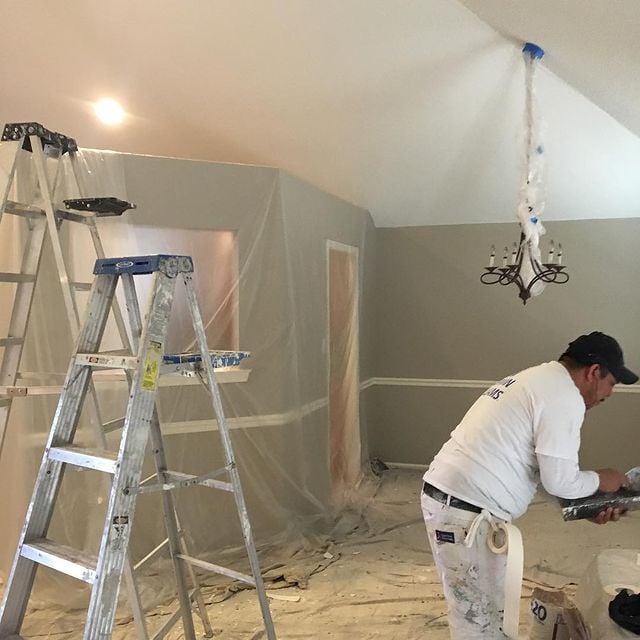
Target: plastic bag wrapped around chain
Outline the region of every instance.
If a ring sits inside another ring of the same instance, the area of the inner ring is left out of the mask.
[[[521,276],[526,287],[535,278],[536,274],[532,266],[532,261],[541,262],[541,254],[539,244],[539,238],[547,232],[541,221],[541,216],[544,210],[545,200],[543,180],[544,168],[544,148],[541,140],[540,121],[538,116],[534,84],[534,80],[537,61],[535,57],[525,54],[526,84],[526,119],[525,123],[526,151],[525,167],[522,184],[520,189],[517,213],[521,228],[524,236],[522,250],[524,254]],[[530,292],[532,296],[536,296],[543,292],[546,283],[539,280],[531,287]]]

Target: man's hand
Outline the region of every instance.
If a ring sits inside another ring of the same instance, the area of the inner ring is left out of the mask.
[[[618,491],[622,487],[627,486],[629,481],[626,475],[618,470],[608,468],[596,471],[599,475],[600,480],[598,490],[607,493]]]
[[[617,508],[610,507],[605,510],[601,512],[594,518],[589,519],[589,521],[598,524],[605,524],[611,521],[618,521],[623,514],[626,513],[626,510]]]

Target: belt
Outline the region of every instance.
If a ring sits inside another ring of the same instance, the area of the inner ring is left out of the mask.
[[[447,494],[430,484],[425,482],[423,485],[423,492],[437,501],[452,507],[476,513],[482,513],[482,508]]]

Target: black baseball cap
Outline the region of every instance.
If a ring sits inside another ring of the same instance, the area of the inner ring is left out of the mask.
[[[606,368],[615,378],[617,382],[628,385],[636,383],[639,379],[637,375],[625,367],[621,348],[615,339],[599,331],[588,334],[582,335],[569,344],[568,348],[561,356],[567,356],[579,363],[585,365],[599,364]]]

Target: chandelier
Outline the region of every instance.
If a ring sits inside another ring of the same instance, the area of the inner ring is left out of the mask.
[[[539,295],[547,284],[565,284],[570,278],[562,261],[562,245],[558,245],[557,252],[551,240],[546,262],[543,262],[538,238],[546,232],[539,217],[544,207],[542,183],[542,170],[544,150],[539,138],[539,128],[535,114],[533,84],[536,64],[544,55],[543,49],[532,43],[525,43],[523,50],[525,62],[526,98],[525,120],[526,124],[526,167],[519,195],[518,216],[520,227],[520,237],[518,242],[514,242],[512,250],[505,246],[501,266],[495,264],[495,246],[491,247],[489,262],[480,278],[483,284],[517,285],[519,292],[519,297],[524,304],[533,296]]]

